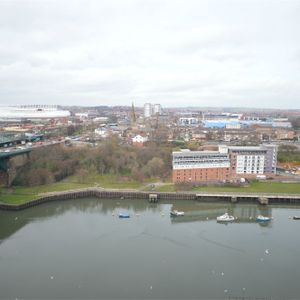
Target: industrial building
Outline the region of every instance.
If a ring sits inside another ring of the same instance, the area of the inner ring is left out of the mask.
[[[264,145],[248,147],[240,146],[226,146],[220,145],[218,151],[196,151],[184,150],[173,152],[173,171],[172,178],[174,183],[191,182],[225,182],[231,180],[237,180],[243,178],[252,178],[271,177],[276,174],[277,158],[277,145]]]
[[[178,124],[180,126],[198,126],[199,122],[198,118],[192,117],[181,117],[180,119],[179,117]]]
[[[226,118],[222,119],[214,119],[202,120],[202,124],[204,128],[219,128],[236,129],[254,126],[260,126],[276,128],[290,128],[292,127],[291,122],[289,122],[287,118],[276,119],[268,118],[270,119],[250,118],[242,119],[230,118],[224,119]]]

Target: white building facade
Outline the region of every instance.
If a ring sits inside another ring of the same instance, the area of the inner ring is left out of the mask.
[[[150,103],[145,103],[144,106],[144,117],[147,118],[151,117],[152,113],[152,104]]]
[[[153,109],[153,114],[156,115],[161,115],[162,111],[162,109],[161,104],[154,104]]]
[[[256,175],[264,175],[262,174],[271,175],[276,175],[277,159],[277,145],[271,145],[267,145],[253,146],[227,146],[219,145],[219,151],[223,153],[228,153],[230,158],[231,166],[231,172],[233,176],[235,175],[249,177],[253,177]]]
[[[161,115],[162,113],[162,109],[161,104],[154,104],[154,105],[150,103],[145,103],[144,106],[144,118],[148,118],[155,115]]]

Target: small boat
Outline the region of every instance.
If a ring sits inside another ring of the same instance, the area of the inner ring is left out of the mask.
[[[235,220],[235,217],[230,215],[227,213],[224,214],[216,218],[218,222],[230,222]]]
[[[170,212],[170,216],[174,216],[172,217],[179,216],[184,216],[184,212],[182,211],[181,211],[174,210]]]
[[[258,215],[260,216],[257,216],[256,221],[259,222],[266,222],[271,221],[271,218],[270,217],[266,217],[262,215]]]
[[[130,215],[126,213],[119,213],[119,218],[130,218]]]
[[[293,220],[300,220],[300,216],[293,216]]]

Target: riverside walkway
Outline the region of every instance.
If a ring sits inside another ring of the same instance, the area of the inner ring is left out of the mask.
[[[85,198],[87,197],[123,199],[143,199],[152,202],[154,196],[157,201],[164,200],[194,200],[202,202],[215,202],[222,201],[234,203],[239,202],[257,202],[263,205],[279,203],[300,203],[300,194],[277,194],[267,193],[269,194],[261,193],[217,193],[171,192],[147,192],[131,190],[113,190],[97,188],[84,188],[86,189],[81,189],[58,192],[45,193],[32,200],[25,203],[15,205],[13,204],[0,203],[0,209],[5,210],[19,210],[35,206],[44,203],[54,201],[60,201],[70,199]]]

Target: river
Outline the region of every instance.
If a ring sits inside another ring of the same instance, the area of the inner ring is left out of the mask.
[[[49,203],[18,212],[10,212],[0,211],[0,298],[9,299],[132,299],[217,299],[247,298],[300,299],[300,257],[300,221],[291,220],[289,216],[300,215],[300,206],[261,206],[254,204],[202,203],[194,201],[168,201],[151,204],[144,200],[125,200],[88,198]],[[239,218],[237,222],[226,224],[216,223],[216,217],[227,212]],[[259,214],[274,217],[270,223],[263,224],[255,222],[255,217]],[[169,212],[174,209],[185,211],[185,216],[172,218]],[[118,219],[118,212],[127,212],[132,216],[128,219]]]

